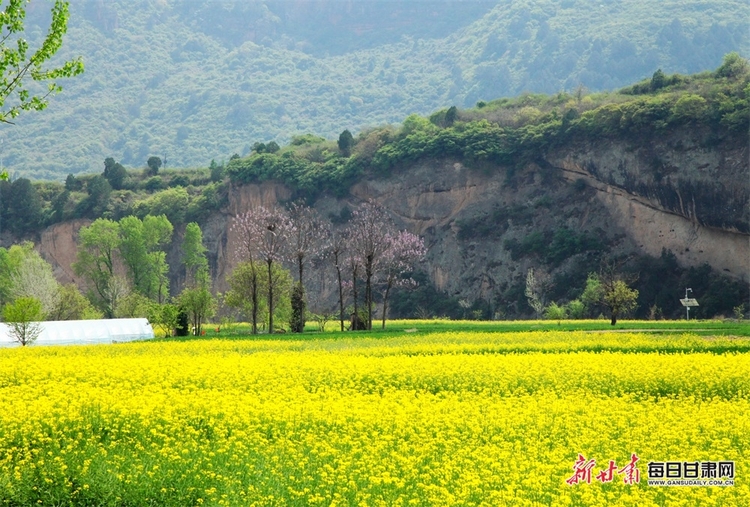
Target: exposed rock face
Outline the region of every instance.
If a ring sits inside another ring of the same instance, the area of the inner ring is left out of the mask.
[[[56,224],[43,231],[38,248],[43,258],[53,266],[54,273],[59,282],[66,284],[75,282],[80,283],[74,272],[72,265],[76,259],[78,232],[81,227],[89,225],[92,221],[85,219],[80,219]]]
[[[535,261],[533,257],[513,258],[506,242],[521,240],[536,231],[567,231],[571,234],[586,233],[606,243],[613,252],[659,255],[664,248],[672,251],[683,267],[708,264],[737,280],[750,280],[749,180],[747,144],[740,139],[725,139],[708,147],[694,140],[707,134],[682,132],[636,145],[615,141],[566,147],[509,175],[503,167],[470,168],[457,160],[424,160],[385,178],[364,178],[352,187],[347,198],[322,197],[315,205],[323,216],[338,215],[345,206],[353,208],[366,199],[373,199],[391,211],[398,225],[424,237],[429,250],[424,267],[435,287],[466,299],[489,298],[498,290],[518,283]],[[237,261],[234,255],[238,242],[232,218],[257,205],[268,206],[290,200],[292,193],[280,184],[270,183],[232,187],[228,206],[202,224],[215,289],[222,292],[227,288],[225,279]],[[75,240],[78,229],[88,222],[78,221],[54,226],[43,233],[40,248],[45,258],[52,262],[61,281],[75,280],[70,264],[75,260]],[[178,267],[182,230],[178,230],[169,255],[173,290],[181,286],[183,278]],[[323,294],[333,294],[333,274],[309,270],[311,279]],[[565,270],[567,260],[553,267]]]

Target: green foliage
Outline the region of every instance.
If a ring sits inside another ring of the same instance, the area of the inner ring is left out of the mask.
[[[561,306],[554,302],[553,302],[545,308],[544,314],[545,318],[549,320],[555,320],[560,321],[567,318],[568,314],[566,306]]]
[[[151,312],[149,316],[149,320],[158,330],[162,332],[165,338],[172,336],[178,325],[179,315],[179,306],[172,304],[167,303],[163,304],[158,304],[151,307]]]
[[[148,215],[156,216],[163,215],[174,225],[183,224],[186,218],[186,214],[190,200],[189,194],[185,188],[179,187],[177,188],[171,188],[158,192],[147,198],[137,203],[134,207],[134,214],[139,217],[144,217]]]
[[[749,6],[736,0],[716,0],[709,10],[694,2],[618,2],[599,4],[594,17],[589,5],[578,1],[564,5],[552,0],[498,4],[491,2],[397,2],[400,7],[386,9],[377,2],[333,13],[335,2],[313,9],[306,3],[276,2],[268,8],[236,2],[219,10],[208,0],[153,2],[135,10],[125,0],[110,0],[103,11],[97,3],[73,4],[68,38],[91,61],[86,73],[66,86],[65,98],[43,116],[28,116],[23,131],[9,132],[5,148],[19,169],[37,178],[61,178],[69,172],[93,172],[107,155],[131,167],[141,166],[150,154],[169,151],[171,167],[192,167],[235,152],[244,154],[249,140],[276,140],[282,145],[301,132],[314,132],[334,141],[345,125],[356,135],[368,126],[390,124],[414,112],[424,116],[455,103],[461,112],[479,102],[505,96],[513,96],[526,90],[556,94],[582,83],[592,91],[622,87],[661,68],[667,73],[691,73],[718,66],[722,54],[732,51],[748,54],[745,22]],[[356,35],[355,27],[368,26],[367,36]],[[287,23],[291,19],[317,20],[306,23]],[[246,45],[250,33],[256,34],[251,45]]]
[[[162,165],[162,161],[160,157],[155,156],[151,156],[147,161],[148,173],[151,176],[155,176],[158,172]]]
[[[147,318],[154,313],[154,308],[158,304],[147,297],[137,292],[130,292],[120,298],[116,309],[115,316],[118,318]]]
[[[171,239],[174,227],[164,215],[156,216],[148,215],[142,220],[134,216],[123,217],[119,222],[120,241],[118,245],[119,253],[125,265],[132,288],[143,297],[161,302],[168,296],[168,280],[167,276],[168,268],[165,250]]]
[[[266,288],[266,278],[261,271],[261,266],[256,262],[239,262],[227,279],[230,290],[226,292],[224,301],[227,306],[237,309],[251,322],[251,334],[257,334],[259,325],[266,310],[263,296],[267,293]]]
[[[181,249],[183,256],[182,263],[185,268],[186,276],[186,284],[189,286],[206,286],[209,282],[208,263],[206,255],[207,250],[203,243],[202,236],[202,232],[199,225],[194,222],[190,222],[186,227]]]
[[[61,285],[59,291],[58,304],[48,316],[48,320],[81,320],[98,319],[102,318],[102,313],[95,308],[87,298],[83,295],[75,284]]]
[[[42,110],[46,108],[49,96],[62,90],[56,82],[58,79],[75,76],[83,72],[83,61],[79,58],[66,61],[56,67],[47,68],[45,64],[50,61],[61,48],[63,37],[67,31],[68,15],[68,2],[56,0],[52,8],[50,25],[47,34],[39,43],[37,49],[32,50],[29,43],[29,34],[25,32],[26,0],[10,0],[0,12],[0,24],[3,34],[0,62],[0,122],[9,123],[23,111]],[[40,88],[30,84],[29,80],[47,85]],[[37,38],[32,35],[31,39]]]
[[[291,307],[290,328],[291,332],[297,333],[301,333],[304,331],[306,312],[305,292],[302,283],[298,282],[293,285],[290,301]]]
[[[41,332],[41,327],[38,322],[43,319],[42,305],[38,299],[31,297],[21,297],[16,299],[13,303],[6,304],[3,310],[3,318],[13,339],[23,346],[25,346],[35,341]]]
[[[120,229],[118,224],[112,220],[100,218],[95,221],[89,226],[81,228],[79,232],[79,246],[77,254],[77,259],[73,266],[75,273],[83,278],[89,287],[90,300],[102,311],[107,318],[114,318],[116,306],[120,293],[115,274],[115,258],[120,242]]]
[[[724,56],[721,66],[717,69],[715,73],[717,77],[734,79],[743,77],[750,73],[750,65],[748,65],[748,61],[735,51],[733,51]]]
[[[180,309],[188,315],[190,324],[194,335],[199,337],[202,333],[202,327],[205,321],[214,315],[217,305],[216,300],[207,287],[203,286],[184,289],[177,298],[177,302]]]
[[[124,166],[109,156],[104,162],[105,167],[102,176],[109,182],[111,187],[116,190],[122,189],[128,174]]]
[[[585,318],[586,309],[585,305],[582,301],[578,299],[574,299],[567,304],[564,308],[567,314],[570,319],[581,319]]]
[[[110,183],[100,174],[88,180],[86,187],[88,196],[80,201],[76,207],[75,214],[76,217],[83,217],[94,218],[102,216],[110,203],[110,197],[112,190]]]
[[[11,231],[20,236],[39,230],[43,223],[43,212],[41,200],[34,185],[27,178],[19,178],[10,185],[9,201],[7,204],[7,223]]]
[[[349,157],[351,154],[351,150],[354,144],[354,139],[350,131],[346,129],[339,135],[338,142],[338,147],[344,157]]]
[[[618,317],[626,314],[634,310],[637,306],[638,290],[632,289],[622,280],[614,280],[603,285],[604,288],[601,302],[609,308],[611,317],[611,324],[615,325]]]
[[[733,312],[734,316],[737,321],[741,321],[743,320],[745,316],[744,311],[745,311],[745,307],[744,303],[739,305],[738,305],[733,308]]]

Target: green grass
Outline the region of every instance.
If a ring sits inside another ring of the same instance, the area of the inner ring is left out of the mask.
[[[268,340],[289,340],[322,339],[383,338],[410,333],[422,334],[452,332],[501,333],[517,333],[535,331],[579,331],[595,333],[606,331],[626,332],[630,331],[658,335],[679,335],[687,333],[701,336],[734,337],[750,337],[750,321],[720,320],[663,320],[657,321],[621,320],[613,327],[608,320],[570,320],[554,321],[546,320],[524,321],[463,321],[441,320],[387,320],[385,329],[381,329],[381,322],[373,322],[373,331],[340,332],[338,321],[327,322],[325,332],[319,332],[316,323],[308,322],[303,335],[288,333],[278,334],[271,337],[264,333],[254,336],[250,334],[249,323],[236,323],[217,332],[218,327],[214,324],[205,325],[205,335],[201,337],[187,337],[179,339],[234,338]]]

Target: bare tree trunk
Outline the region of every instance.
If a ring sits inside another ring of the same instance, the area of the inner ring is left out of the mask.
[[[338,265],[338,260],[336,264],[336,269],[337,273],[339,294],[340,323],[341,331],[344,332],[344,310],[343,289],[341,271]]]
[[[389,281],[386,287],[386,290],[384,294],[383,306],[382,325],[382,329],[385,329],[386,318],[387,308],[387,303],[389,294],[391,287],[391,282]]]
[[[358,302],[357,279],[357,270],[356,267],[353,271],[353,286],[352,288],[354,304],[354,317],[352,321],[352,331],[357,330],[356,324],[359,320],[358,311]]]
[[[251,297],[252,301],[251,323],[252,327],[252,334],[254,335],[258,334],[257,326],[258,316],[258,273],[255,267],[255,263],[251,261],[252,277],[251,279],[252,287]]]
[[[273,290],[272,267],[272,260],[267,260],[268,272],[268,296],[269,318],[269,333],[274,334],[273,319],[274,308],[273,297]]]
[[[371,284],[372,278],[372,259],[368,257],[366,267],[366,292],[365,296],[367,309],[367,330],[372,330],[372,305],[373,301],[372,294],[372,288]]]

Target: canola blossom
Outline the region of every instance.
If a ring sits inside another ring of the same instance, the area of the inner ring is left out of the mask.
[[[750,505],[750,358],[747,339],[712,339],[688,335],[669,337],[642,334],[561,332],[498,333],[441,332],[380,338],[299,340],[206,340],[0,350],[0,505],[461,506],[533,505]],[[736,481],[732,487],[650,487],[645,480],[647,461],[713,461],[734,461]],[[611,459],[624,466],[635,452],[640,459],[641,482],[627,485],[618,475],[610,482],[568,483],[579,455],[597,459],[597,472]]]

